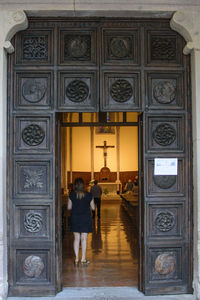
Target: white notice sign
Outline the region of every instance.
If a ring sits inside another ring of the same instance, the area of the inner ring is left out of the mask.
[[[156,158],[154,161],[154,175],[177,175],[178,173],[178,162],[177,158]]]

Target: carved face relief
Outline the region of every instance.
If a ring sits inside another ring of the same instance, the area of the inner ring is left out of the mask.
[[[22,138],[25,143],[30,146],[37,146],[41,144],[44,139],[45,135],[44,131],[39,125],[35,124],[31,124],[29,125],[23,129],[22,134]]]
[[[161,146],[168,146],[172,144],[175,141],[176,137],[176,132],[174,128],[170,125],[167,123],[163,123],[159,125],[158,125],[154,131],[153,134],[153,138],[157,144],[159,144]]]
[[[89,94],[89,90],[88,86],[84,81],[80,80],[72,80],[74,81],[70,82],[66,89],[66,95],[70,101],[71,100],[73,102],[82,102],[87,99]]]
[[[42,273],[44,269],[44,264],[41,258],[38,256],[31,255],[26,258],[24,262],[23,267],[25,275],[29,277],[34,279],[39,278]]]
[[[155,185],[162,189],[168,189],[172,187],[176,182],[176,176],[174,175],[155,175],[153,176],[153,180],[155,184]]]
[[[131,85],[127,80],[123,79],[117,79],[112,85],[110,89],[110,94],[113,100],[114,100],[121,103],[128,101],[133,95],[133,89]]]
[[[176,96],[176,88],[172,82],[168,81],[161,81],[156,83],[153,89],[153,94],[156,101],[162,104],[168,104],[174,101],[174,100]]]
[[[162,211],[164,212],[160,212],[156,217],[155,221],[155,225],[158,230],[162,232],[167,232],[171,230],[175,225],[175,217],[173,213],[168,211]]]
[[[22,87],[22,94],[25,100],[32,103],[36,103],[42,100],[46,92],[47,88],[46,84],[46,80],[43,78],[38,79],[30,78],[32,79],[27,79],[24,83]]]
[[[174,257],[173,253],[165,253],[158,255],[158,256],[155,261],[155,268],[156,272],[160,274],[161,275],[167,275],[175,271],[176,261],[175,257]]]
[[[42,222],[42,217],[41,213],[32,210],[28,212],[24,215],[24,227],[27,231],[31,233],[35,233],[39,232],[42,228],[43,223]]]
[[[40,61],[47,60],[48,56],[48,36],[24,36],[23,39],[23,58],[26,60],[36,60]]]

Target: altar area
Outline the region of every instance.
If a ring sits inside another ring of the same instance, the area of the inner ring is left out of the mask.
[[[121,183],[111,182],[99,182],[99,185],[102,189],[102,200],[120,200],[120,196],[119,195],[121,192]]]

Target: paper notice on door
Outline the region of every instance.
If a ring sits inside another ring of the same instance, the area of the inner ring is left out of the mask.
[[[177,175],[178,173],[178,159],[176,158],[157,158],[155,159],[154,160],[154,175]]]

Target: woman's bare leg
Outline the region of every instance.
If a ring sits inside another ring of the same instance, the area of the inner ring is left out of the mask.
[[[75,256],[75,261],[78,262],[79,258],[79,253],[80,239],[80,233],[76,232],[72,233],[74,234],[74,245],[73,243]]]
[[[82,262],[86,260],[86,256],[87,242],[88,233],[81,233],[81,240],[82,254],[82,258],[81,260]]]

